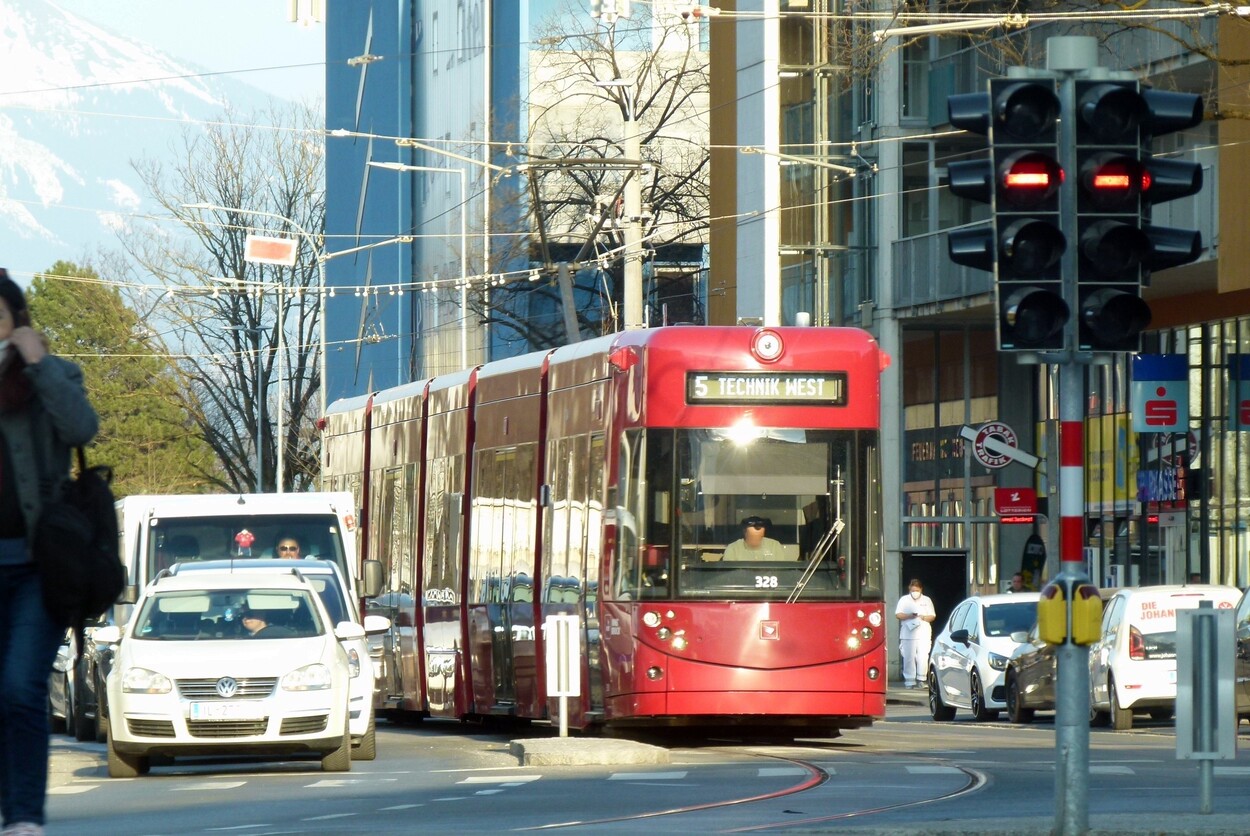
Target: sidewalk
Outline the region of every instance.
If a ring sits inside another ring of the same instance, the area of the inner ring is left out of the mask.
[[[901,679],[887,682],[887,705],[928,705],[928,694],[927,687],[912,689],[906,689]]]

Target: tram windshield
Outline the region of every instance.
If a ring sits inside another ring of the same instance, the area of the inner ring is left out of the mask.
[[[626,434],[622,448],[620,505],[616,511],[620,562],[612,584],[617,598],[792,601],[880,599],[881,563],[879,472],[875,433],[866,431],[753,429],[747,433],[736,429],[654,430]]]

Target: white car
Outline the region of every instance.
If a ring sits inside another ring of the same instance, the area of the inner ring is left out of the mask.
[[[1240,597],[1240,590],[1230,586],[1191,584],[1154,586],[1121,589],[1105,604],[1099,640],[1089,648],[1091,718],[1096,725],[1105,725],[1109,720],[1117,731],[1132,729],[1134,711],[1145,711],[1158,720],[1170,718],[1176,709],[1176,613],[1179,609],[1198,608],[1200,600],[1210,600],[1216,608],[1234,608]]]
[[[209,561],[178,563],[169,570],[174,576],[185,577],[197,572],[231,572],[237,574],[288,572],[294,568],[313,585],[330,615],[331,624],[346,621],[360,623],[359,607],[351,602],[349,587],[337,565],[330,561],[305,559],[294,562],[278,559],[243,561]],[[367,638],[343,641],[352,667],[350,715],[350,726],[353,743],[352,760],[372,760],[376,758],[375,693],[379,671],[371,658]],[[390,619],[380,615],[367,615],[362,624],[367,635],[384,634],[391,628]]]
[[[134,777],[149,771],[152,755],[170,758],[192,755],[255,754],[282,756],[299,753],[317,753],[324,771],[348,771],[351,767],[351,737],[348,724],[351,665],[343,642],[364,639],[363,626],[346,620],[334,625],[314,587],[294,569],[285,573],[247,574],[196,572],[183,577],[166,575],[148,585],[124,631],[112,625],[98,630],[95,639],[117,645],[106,685],[110,709],[107,756],[109,777]],[[244,625],[244,613],[271,626],[253,635]]]
[[[957,709],[968,709],[977,721],[994,719],[1005,706],[1004,672],[1015,650],[1026,641],[1028,632],[1036,622],[1039,592],[972,596],[956,606],[943,629],[934,640],[930,655],[927,680],[930,711],[934,720],[944,721],[953,719]]]

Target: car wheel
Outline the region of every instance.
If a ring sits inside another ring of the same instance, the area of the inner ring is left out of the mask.
[[[350,731],[345,727],[344,729],[340,746],[333,751],[324,755],[321,760],[321,767],[324,772],[340,772],[351,771],[352,747]]]
[[[97,677],[95,681],[96,691],[96,709],[94,715],[94,734],[96,743],[104,743],[107,739],[108,728],[107,695],[103,683]]]
[[[352,760],[371,761],[376,758],[376,737],[375,720],[371,718],[369,725],[359,744],[353,746],[351,754]]]
[[[134,778],[148,773],[150,766],[148,758],[143,756],[123,754],[116,750],[110,739],[107,745],[107,765],[109,778]]]
[[[927,680],[929,706],[932,720],[942,722],[954,720],[956,712],[955,708],[945,705],[940,693],[938,680],[935,671],[930,670]]]
[[[986,705],[984,691],[978,674],[974,672],[971,677],[970,688],[971,695],[970,700],[971,710],[974,720],[981,722],[997,719],[998,711],[988,709]]]
[[[94,719],[87,716],[85,702],[82,696],[83,692],[80,687],[79,675],[76,668],[74,675],[75,679],[75,691],[74,708],[71,722],[73,735],[78,742],[98,741]]]
[[[61,685],[63,697],[63,717],[59,717],[54,714],[51,693],[49,688],[48,704],[51,732],[57,734],[70,732],[73,715],[73,694],[69,676],[63,676]]]
[[[1021,697],[1017,678],[1009,673],[1007,680],[1005,698],[1008,716],[1011,722],[1019,724],[1027,724],[1033,721],[1035,713],[1034,709],[1026,708],[1021,704]]]
[[[1133,710],[1121,707],[1115,688],[1114,678],[1108,680],[1108,694],[1111,706],[1112,728],[1117,731],[1125,731],[1132,729],[1133,719]]]

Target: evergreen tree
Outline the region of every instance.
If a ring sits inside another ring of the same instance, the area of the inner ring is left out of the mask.
[[[184,409],[179,404],[177,379],[172,371],[171,361],[115,287],[102,282],[94,269],[59,260],[45,273],[37,275],[29,289],[29,305],[34,325],[47,336],[52,351],[81,366],[88,395],[100,418],[100,429],[89,456],[89,461],[114,467],[114,493],[119,496],[143,493],[191,493],[211,490],[216,457],[200,437]]]

